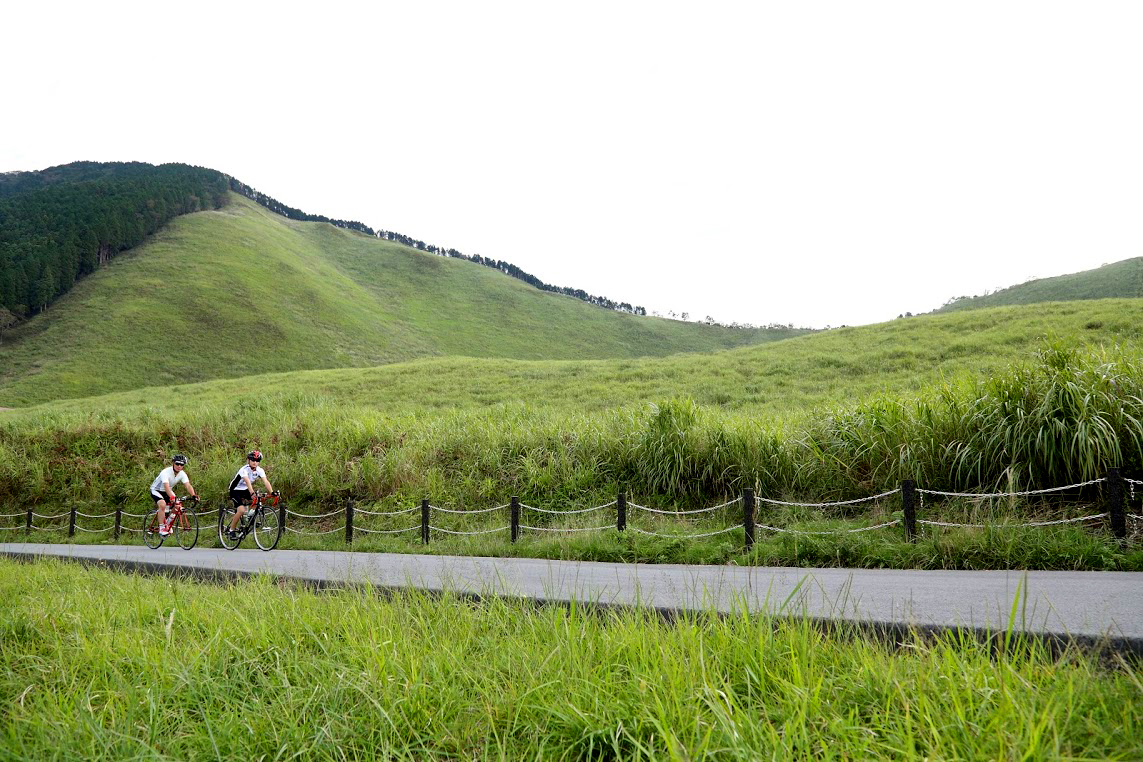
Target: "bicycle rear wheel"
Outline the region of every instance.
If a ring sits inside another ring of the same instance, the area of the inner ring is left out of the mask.
[[[199,522],[197,512],[193,506],[184,506],[182,515],[174,523],[174,532],[179,545],[184,549],[189,550],[196,545],[199,534]]]
[[[159,525],[157,508],[153,508],[144,515],[142,532],[145,544],[152,549],[156,549],[161,546],[165,538],[159,532]]]
[[[228,550],[232,550],[237,547],[241,540],[241,535],[238,535],[236,539],[230,539],[229,534],[230,524],[236,512],[232,502],[228,500],[224,500],[219,507],[218,537],[221,545]]]
[[[255,542],[260,549],[267,551],[274,549],[279,541],[282,531],[279,514],[277,510],[266,508],[259,508],[255,518],[253,530]]]

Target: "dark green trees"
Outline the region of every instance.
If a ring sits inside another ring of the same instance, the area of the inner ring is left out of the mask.
[[[224,205],[229,179],[218,171],[179,164],[109,163],[79,162],[39,171],[0,174],[0,306],[21,317],[41,311],[72,287],[76,280],[103,265],[117,253],[137,245],[176,215]]]

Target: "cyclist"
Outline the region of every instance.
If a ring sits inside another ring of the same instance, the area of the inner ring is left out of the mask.
[[[174,487],[180,483],[185,484],[188,494],[197,500],[197,495],[185,470],[188,460],[186,456],[181,454],[175,454],[171,460],[171,465],[163,469],[151,484],[150,490],[151,496],[156,506],[159,525],[159,535],[164,536],[170,535],[170,531],[165,525],[165,519],[166,509],[175,502]]]
[[[254,491],[254,482],[260,478],[266,486],[268,492],[274,493],[265,471],[261,467],[262,453],[258,450],[253,450],[248,453],[246,463],[241,467],[233,478],[229,486],[229,496],[236,510],[228,528],[230,539],[237,539],[237,529],[239,522],[246,511]]]

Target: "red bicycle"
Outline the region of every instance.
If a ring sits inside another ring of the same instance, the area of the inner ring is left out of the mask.
[[[172,505],[168,506],[163,526],[170,533],[174,535],[179,545],[186,550],[193,548],[197,542],[199,531],[199,522],[196,508],[199,498],[195,497],[180,497],[175,499]],[[145,515],[143,525],[144,542],[153,550],[161,546],[168,535],[161,534],[157,506]]]

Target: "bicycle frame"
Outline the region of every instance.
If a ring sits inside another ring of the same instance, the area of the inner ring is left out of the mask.
[[[162,545],[167,535],[175,533],[178,537],[180,546],[189,551],[197,542],[199,527],[197,516],[185,503],[189,500],[193,506],[199,501],[195,497],[186,496],[173,499],[165,511],[164,519],[160,526],[157,507],[145,514],[143,530],[145,544],[155,549]],[[189,544],[183,540],[186,535],[190,536]],[[166,530],[167,534],[163,534],[160,529]]]
[[[269,493],[256,491],[251,494],[249,503],[244,503],[246,509],[234,530],[237,535],[232,541],[223,536],[231,530],[226,518],[226,511],[220,508],[218,527],[219,539],[224,548],[231,549],[236,548],[249,535],[254,533],[259,524],[259,518],[272,514],[275,522],[278,517],[273,509],[280,504],[281,496]],[[283,530],[278,527],[272,542],[267,546],[256,534],[255,539],[259,547],[263,550],[269,550],[276,546]],[[236,514],[237,507],[233,510]]]

